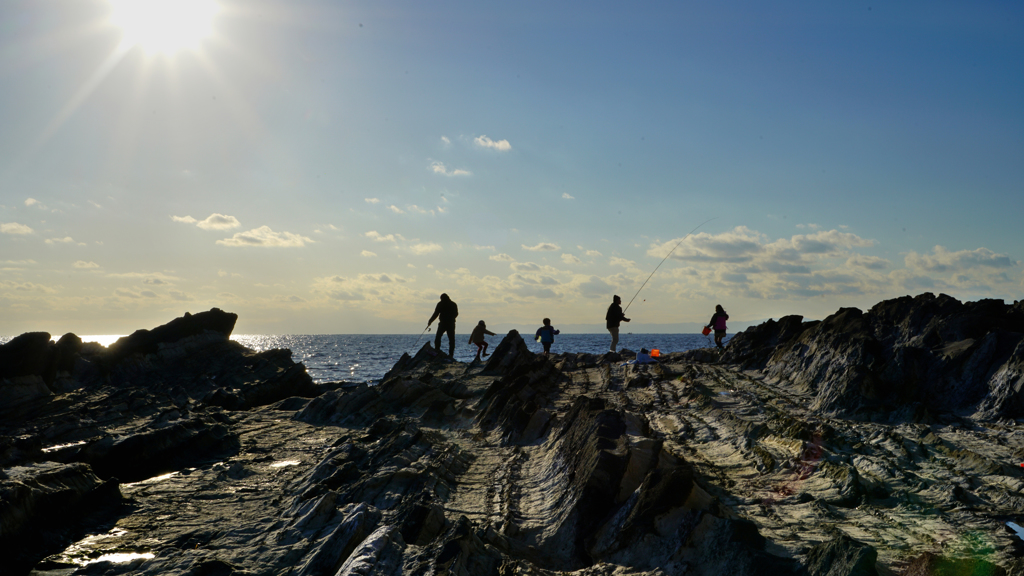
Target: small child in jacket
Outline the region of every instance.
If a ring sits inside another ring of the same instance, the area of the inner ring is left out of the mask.
[[[488,344],[485,339],[485,335],[494,335],[496,334],[486,329],[485,321],[480,320],[478,324],[473,330],[470,336],[469,343],[472,344],[476,344],[478,348],[475,360],[481,360],[481,351],[484,358],[488,356],[487,352]]]
[[[536,331],[536,337],[538,341],[542,343],[545,355],[550,352],[550,348],[554,340],[554,336],[561,332],[558,330],[554,329],[549,318],[543,318],[543,326]]]

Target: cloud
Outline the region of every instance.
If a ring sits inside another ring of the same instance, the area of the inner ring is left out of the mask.
[[[168,295],[173,299],[177,301],[188,301],[192,299],[182,292],[178,291],[172,291],[174,290],[168,292]]]
[[[99,268],[99,265],[94,262],[90,261],[82,261],[80,260],[73,263],[73,267],[79,269],[92,269]]]
[[[952,272],[978,268],[1009,268],[1018,264],[1006,255],[995,253],[986,248],[982,248],[952,252],[941,246],[936,245],[933,249],[932,254],[918,254],[912,251],[905,257],[906,267],[934,273]]]
[[[139,293],[142,297],[149,298],[156,298],[158,297],[156,293],[150,290],[144,290]]]
[[[13,265],[18,266],[35,264],[36,262],[30,259],[24,260],[7,260],[0,263],[8,265]]]
[[[430,166],[431,171],[435,173],[450,177],[459,176],[470,176],[471,172],[461,169],[448,170],[442,162],[436,161],[433,161]]]
[[[25,235],[34,233],[33,229],[26,225],[11,222],[13,223],[0,223],[0,233],[18,235]]]
[[[540,243],[535,246],[529,247],[531,246],[521,245],[523,249],[530,251],[556,251],[561,249],[558,245],[551,243]]]
[[[169,217],[175,222],[179,222],[183,223],[192,224],[197,222],[197,220],[189,215],[181,217],[172,215]]]
[[[567,264],[580,264],[583,262],[574,255],[568,253],[564,253],[560,256],[562,261]]]
[[[345,301],[361,301],[370,299],[385,302],[404,300],[408,294],[407,279],[397,274],[360,274],[354,278],[345,277],[338,275],[319,278],[315,278],[311,288],[314,293],[322,294],[332,300]]]
[[[600,257],[604,255],[600,252],[595,250],[587,250],[585,253],[586,256],[591,257]]]
[[[539,271],[542,269],[538,264],[530,262],[526,262],[520,263],[517,262],[509,265],[514,270],[518,272],[528,272]]]
[[[513,262],[516,260],[509,255],[504,253],[500,253],[495,255],[489,256],[489,259],[495,261],[502,261]]]
[[[477,250],[486,250],[493,251],[497,249],[493,246],[487,245],[474,245],[473,248]]]
[[[636,262],[628,259],[617,257],[611,257],[609,263],[613,266],[621,266],[629,270],[638,270]]]
[[[168,284],[181,279],[158,272],[154,273],[133,272],[127,273],[113,273],[107,274],[107,277],[113,278],[132,279],[139,279],[145,284]]]
[[[606,298],[610,301],[613,294],[613,287],[597,276],[591,276],[577,284],[578,289],[581,295],[586,298]]]
[[[377,198],[366,198],[363,200],[367,203],[372,204],[376,204],[380,202],[381,201]]]
[[[409,250],[415,254],[420,255],[435,252],[441,251],[443,247],[435,243],[420,243],[409,247]]]
[[[420,214],[424,214],[437,215],[433,209],[424,209],[416,205],[411,205],[406,208],[409,210]]]
[[[114,291],[114,295],[124,298],[136,299],[140,299],[141,297],[139,294],[133,291],[119,288]]]
[[[575,200],[575,197],[567,193],[563,193],[561,197],[564,199],[571,200]]]
[[[369,231],[364,234],[366,237],[378,242],[390,242],[394,243],[398,240],[405,240],[400,234],[398,235],[394,234],[382,235],[375,231]]]
[[[481,135],[474,139],[474,143],[479,147],[488,148],[504,152],[512,149],[511,144],[506,140],[493,141],[485,135]]]
[[[56,238],[46,239],[45,243],[50,245],[59,244],[75,244],[76,242],[73,238],[69,237],[62,238]],[[77,243],[80,245],[85,245],[85,243]]]
[[[405,212],[396,206],[395,205],[392,205],[388,206],[388,209],[397,214],[404,214]]]
[[[27,198],[24,202],[24,206],[30,207],[34,205],[40,204],[41,203],[37,200],[32,198]]]
[[[97,208],[102,208],[102,205],[92,200],[88,200],[89,204]]]
[[[206,230],[222,230],[240,227],[241,225],[239,221],[233,216],[225,215],[215,213],[208,216],[205,220],[201,221],[196,224],[199,228]]]
[[[451,146],[451,140],[447,137],[442,135],[440,139],[441,139],[442,145],[446,148],[447,148]]]
[[[846,262],[847,266],[854,268],[862,268],[868,270],[883,270],[887,268],[891,265],[890,261],[883,258],[861,255],[857,254],[849,258]]]
[[[231,238],[219,240],[215,243],[235,247],[301,247],[308,243],[316,242],[310,238],[288,232],[275,232],[267,226],[263,226],[246,232],[235,233]]]

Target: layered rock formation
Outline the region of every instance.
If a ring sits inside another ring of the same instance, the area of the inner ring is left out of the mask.
[[[107,350],[65,336],[69,354],[31,334],[0,349],[31,360],[2,367],[0,387],[42,386],[39,394],[11,393],[0,409],[0,553],[10,574],[341,575],[363,574],[582,575],[772,574],[849,575],[1024,574],[1024,542],[1005,523],[1024,517],[1024,437],[1015,420],[1019,371],[1018,305],[967,303],[929,295],[880,303],[866,314],[846,309],[817,324],[790,317],[737,334],[722,357],[712,350],[667,354],[658,365],[626,365],[618,355],[534,355],[513,330],[486,363],[458,364],[426,347],[401,359],[380,384],[338,383],[315,386],[286,350],[254,353],[227,340],[235,317],[213,309],[131,337]],[[953,396],[934,400],[939,389]]]

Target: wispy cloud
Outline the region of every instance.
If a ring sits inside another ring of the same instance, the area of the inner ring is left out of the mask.
[[[436,212],[432,209],[425,209],[420,207],[416,205],[410,205],[406,208],[411,212],[413,212],[426,215],[427,214],[434,216],[436,216]]]
[[[233,216],[214,213],[196,224],[199,228],[207,230],[222,230],[240,227],[241,225],[239,221]]]
[[[391,205],[387,208],[391,211],[397,214],[404,214],[405,212],[396,206],[395,205]]]
[[[197,220],[189,215],[183,216],[176,216],[172,215],[169,217],[173,220],[171,221],[189,224],[193,224],[197,222]]]
[[[77,244],[84,247],[87,243],[77,242],[71,237],[65,237],[63,238],[54,238],[46,239],[45,243],[50,245],[61,244]]]
[[[489,259],[494,261],[509,262],[513,262],[516,260],[511,256],[504,253],[500,253],[495,255],[489,256]]]
[[[485,135],[481,135],[474,139],[474,143],[479,147],[488,148],[504,152],[511,150],[511,146],[508,140],[502,140],[496,141],[492,140]]]
[[[151,283],[152,280],[158,280],[162,283],[169,283],[179,281],[180,278],[172,276],[159,272],[131,272],[127,273],[112,273],[105,275],[111,278],[134,279],[138,279],[145,283]]]
[[[274,232],[268,225],[245,232],[240,232],[227,239],[217,240],[217,244],[234,247],[301,247],[308,243],[316,242],[310,238],[288,232]]]
[[[532,246],[521,245],[523,249],[530,251],[556,251],[561,249],[558,245],[551,243],[539,243],[538,245]]]
[[[376,204],[380,202],[381,201],[377,198],[366,198],[363,200],[367,203],[372,204]]]
[[[604,255],[600,252],[595,250],[587,250],[584,254],[588,257],[600,257]]]
[[[936,245],[931,254],[919,254],[912,251],[905,258],[905,263],[908,268],[918,269],[929,272],[944,273],[985,267],[990,268],[1008,268],[1018,264],[1006,255],[996,253],[986,248],[982,248],[952,252],[941,246]]]
[[[567,264],[579,264],[583,262],[574,255],[568,253],[564,253],[560,256],[562,261]]]
[[[366,257],[377,257],[377,254],[373,252],[366,250],[361,251],[361,256]]]
[[[39,205],[42,209],[41,203],[37,200],[32,198],[28,198],[24,201],[24,205],[28,207],[34,206],[35,205]]]
[[[364,234],[366,237],[378,242],[389,242],[394,243],[400,240],[405,240],[400,234],[392,234],[382,235],[376,231],[371,230]]]
[[[73,267],[77,269],[92,269],[99,268],[99,265],[97,263],[90,261],[82,261],[80,260],[73,263]]]
[[[468,170],[458,169],[451,170],[447,169],[444,163],[439,161],[433,161],[430,166],[430,170],[434,173],[450,177],[459,176],[469,176],[472,174]]]
[[[571,195],[568,193],[563,193],[561,197],[564,199],[571,200],[575,200],[575,197]]]
[[[438,244],[434,243],[419,243],[409,247],[409,250],[413,253],[419,255],[442,251],[443,247]]]
[[[26,235],[34,233],[33,229],[26,225],[12,222],[13,223],[0,223],[0,233],[16,235]]]

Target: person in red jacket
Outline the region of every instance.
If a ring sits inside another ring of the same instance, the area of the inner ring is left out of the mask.
[[[714,330],[716,346],[720,349],[725,349],[722,341],[726,333],[727,328],[726,323],[729,317],[721,305],[716,305],[716,310],[706,327]]]

